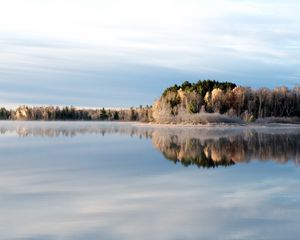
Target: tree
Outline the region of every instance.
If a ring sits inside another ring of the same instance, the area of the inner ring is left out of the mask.
[[[113,116],[113,120],[119,120],[119,115],[118,111],[114,111]]]
[[[103,107],[100,112],[100,119],[103,120],[107,120],[108,118],[108,116],[106,111]]]

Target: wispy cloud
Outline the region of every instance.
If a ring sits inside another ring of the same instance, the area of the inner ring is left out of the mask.
[[[48,85],[55,86],[57,81],[67,84],[73,81],[72,87],[77,87],[101,91],[103,87],[112,92],[116,82],[121,86],[132,85],[133,73],[129,74],[125,67],[133,66],[137,69],[142,68],[145,73],[139,80],[141,86],[137,91],[148,92],[141,87],[144,83],[151,86],[153,96],[157,96],[165,85],[187,80],[196,80],[206,78],[215,78],[219,80],[229,80],[245,85],[257,87],[263,84],[272,87],[276,84],[292,86],[298,81],[294,78],[299,74],[300,60],[300,47],[298,27],[300,23],[300,18],[297,11],[300,4],[296,1],[238,1],[232,0],[194,1],[160,1],[156,0],[149,2],[133,0],[104,2],[91,0],[55,1],[46,0],[41,3],[33,0],[24,1],[12,0],[1,3],[0,14],[0,83],[18,82],[35,83],[35,77],[40,79],[40,86]],[[140,103],[141,99],[134,94],[123,100],[122,104]],[[97,84],[84,84],[95,71],[98,72]],[[150,98],[145,98],[141,101],[151,104]],[[169,75],[161,74],[169,71]],[[49,79],[50,83],[43,79]]]

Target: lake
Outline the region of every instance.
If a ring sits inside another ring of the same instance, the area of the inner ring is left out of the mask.
[[[73,239],[106,239],[146,240],[163,239],[169,240],[211,239],[299,239],[300,229],[300,166],[300,126],[286,125],[274,125],[258,127],[251,126],[203,127],[171,127],[129,123],[89,122],[17,122],[1,121],[0,126],[0,239],[28,239],[32,240]]]

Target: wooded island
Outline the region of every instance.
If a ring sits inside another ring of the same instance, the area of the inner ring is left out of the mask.
[[[106,121],[135,121],[161,123],[188,123],[195,124],[218,123],[269,122],[300,122],[300,86],[297,86],[292,89],[285,87],[277,87],[271,90],[267,88],[254,89],[249,87],[242,87],[230,82],[220,82],[213,80],[201,80],[196,83],[191,83],[187,81],[180,85],[175,85],[166,89],[158,100],[154,102],[153,106],[143,106],[127,109],[109,109],[105,108],[93,109],[81,109],[70,106],[65,107],[43,106],[37,107],[21,106],[15,109],[8,110],[5,108],[0,108],[0,120],[83,120]]]

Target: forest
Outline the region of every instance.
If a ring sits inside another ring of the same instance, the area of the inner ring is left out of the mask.
[[[103,108],[95,109],[86,109],[76,108],[71,106],[61,107],[47,106],[33,107],[25,106],[21,106],[13,110],[8,110],[4,108],[0,108],[0,120],[37,120],[52,121],[56,120],[75,121],[133,121],[148,122],[152,121],[152,110],[151,106],[141,106],[137,108],[123,109],[107,109]]]
[[[213,80],[200,80],[196,83],[191,83],[186,81],[180,85],[174,85],[164,90],[160,98],[154,102],[153,106],[145,106],[133,107],[126,109],[109,109],[105,108],[89,109],[76,108],[71,106],[60,107],[50,106],[41,106],[37,107],[23,106],[13,109],[0,108],[0,120],[44,120],[48,121],[61,120],[94,121],[133,121],[163,123],[190,123],[195,124],[218,123],[274,122],[285,122],[300,123],[300,86],[295,86],[292,90],[284,86],[272,89],[264,88],[254,89],[254,88],[238,86],[234,83],[230,82],[220,82]]]
[[[175,85],[166,89],[158,100],[153,104],[153,117],[156,122],[163,123],[189,122],[194,123],[221,122],[238,122],[242,121],[247,122],[261,121],[263,119],[289,119],[289,121],[299,121],[300,113],[300,89],[299,85],[290,90],[285,86],[272,89],[264,88],[255,89],[248,87],[242,87],[230,82],[220,82],[213,80],[206,80],[195,83],[185,82],[181,85]]]

